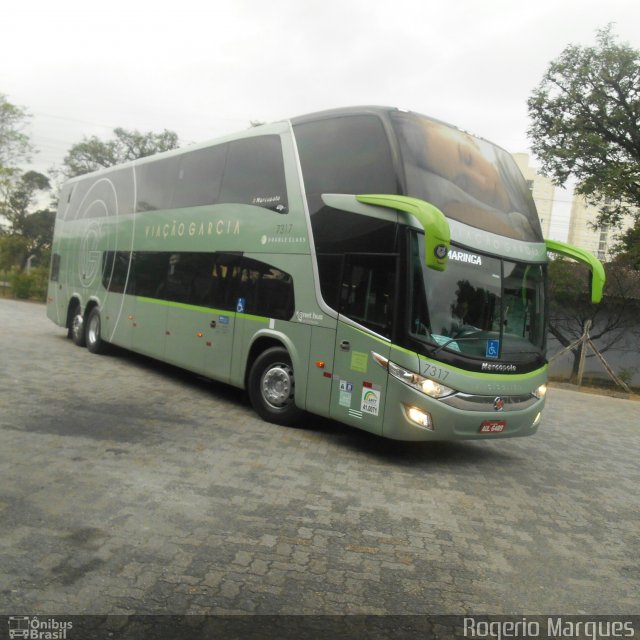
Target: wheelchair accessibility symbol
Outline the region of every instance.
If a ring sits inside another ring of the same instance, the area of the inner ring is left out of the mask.
[[[486,358],[498,358],[499,350],[499,340],[487,340],[486,353]]]

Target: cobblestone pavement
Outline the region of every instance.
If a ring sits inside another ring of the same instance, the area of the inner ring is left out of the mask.
[[[0,300],[0,609],[1,613],[119,613],[408,614],[419,613],[590,614],[639,614],[640,552],[640,403],[551,389],[542,428],[533,438],[486,442],[418,444],[392,442],[309,416],[299,429],[264,424],[249,408],[241,392],[122,351],[101,358],[75,346],[45,317],[43,305]]]

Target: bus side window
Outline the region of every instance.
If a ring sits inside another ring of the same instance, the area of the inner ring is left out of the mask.
[[[245,312],[270,318],[286,320],[290,319],[294,312],[293,280],[290,275],[275,267],[263,262],[243,257],[241,275],[239,285],[239,296],[245,299]]]
[[[52,255],[50,271],[50,280],[56,283],[59,279],[59,276],[61,257],[60,253],[53,253]]]
[[[125,285],[127,282],[127,276],[129,269],[129,264],[130,254],[127,252],[120,252],[108,251],[103,254],[103,278],[102,280],[104,288],[115,293],[125,293]],[[130,283],[132,282],[132,278],[130,278]],[[130,289],[127,293],[131,293]]]
[[[240,274],[240,266],[241,256],[237,254],[223,252],[215,254],[215,263],[211,271],[211,288],[209,293],[207,306],[233,312],[236,308],[238,293],[238,282]]]
[[[218,203],[228,144],[224,144],[193,151],[181,156],[176,185],[173,195],[173,208],[191,207]]]
[[[368,254],[362,255],[354,254],[346,257],[346,261],[341,283],[340,300],[340,313],[384,336],[390,337],[393,318],[394,296],[396,277],[396,255],[374,255]]]
[[[147,162],[136,168],[138,185],[137,206],[137,211],[147,211],[168,209],[172,208],[173,196],[179,170],[180,158],[176,156],[151,162]]]
[[[398,193],[398,182],[393,164],[388,138],[381,120],[375,115],[363,114],[329,118],[297,124],[294,129],[303,175],[308,204],[312,218],[323,206],[320,196],[324,193],[364,194],[369,193]]]
[[[282,150],[280,139],[277,134],[237,140],[229,144],[226,164],[219,201],[223,203],[236,203],[253,205],[282,213],[288,213],[288,207]]]

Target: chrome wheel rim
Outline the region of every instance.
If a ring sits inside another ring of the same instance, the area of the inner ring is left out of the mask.
[[[293,370],[290,365],[279,363],[268,369],[263,375],[261,381],[261,390],[262,396],[266,403],[272,407],[278,409],[287,406],[293,401],[294,391],[294,385]]]
[[[72,324],[72,330],[74,338],[78,338],[81,336],[83,325],[83,320],[82,315],[76,314],[73,319]]]
[[[87,335],[88,340],[90,344],[95,344],[99,340],[100,330],[100,319],[98,315],[93,315],[89,323]]]

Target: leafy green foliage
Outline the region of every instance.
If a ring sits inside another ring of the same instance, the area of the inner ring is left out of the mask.
[[[28,137],[23,131],[29,119],[28,113],[22,108],[10,103],[5,95],[0,93],[0,232],[2,232],[3,220],[7,210],[7,200],[20,173],[19,165],[29,160],[29,156],[33,149]]]
[[[45,267],[39,267],[30,270],[28,273],[15,270],[12,274],[10,280],[12,290],[15,297],[21,299],[37,299],[43,301],[46,299],[47,284],[48,278],[48,269]]]
[[[0,236],[0,270],[7,272],[17,265],[21,265],[25,260],[25,256],[28,255],[28,239],[24,237],[16,235],[8,235],[4,236]]]
[[[617,254],[615,260],[617,264],[627,265],[631,270],[640,271],[640,219],[638,219],[633,227],[628,228],[620,237],[619,241],[615,248]]]
[[[117,127],[114,131],[115,138],[104,142],[95,136],[83,138],[81,142],[74,145],[64,159],[63,164],[63,173],[68,178],[80,175],[118,164],[177,148],[179,144],[177,133],[165,129],[162,133],[130,131]]]
[[[0,253],[3,265],[7,267],[7,260],[13,260],[9,266],[16,266],[22,269],[26,266],[29,257],[33,256],[37,263],[44,264],[52,241],[56,213],[48,209],[31,212],[41,192],[48,192],[50,188],[49,178],[35,171],[28,171],[5,185],[4,197],[0,203],[0,213],[4,219],[6,228],[0,234]]]
[[[28,160],[29,156],[33,149],[28,137],[23,131],[29,119],[28,113],[22,108],[12,104],[7,99],[6,95],[0,93],[0,171],[5,177],[15,171],[18,165]]]
[[[597,46],[585,47],[570,45],[549,66],[541,82],[528,100],[528,110],[532,123],[528,132],[534,152],[541,162],[543,171],[558,184],[564,184],[571,175],[578,180],[577,192],[596,205],[604,202],[598,224],[617,224],[628,213],[640,218],[640,52],[625,44],[617,43],[610,26],[597,33]]]

